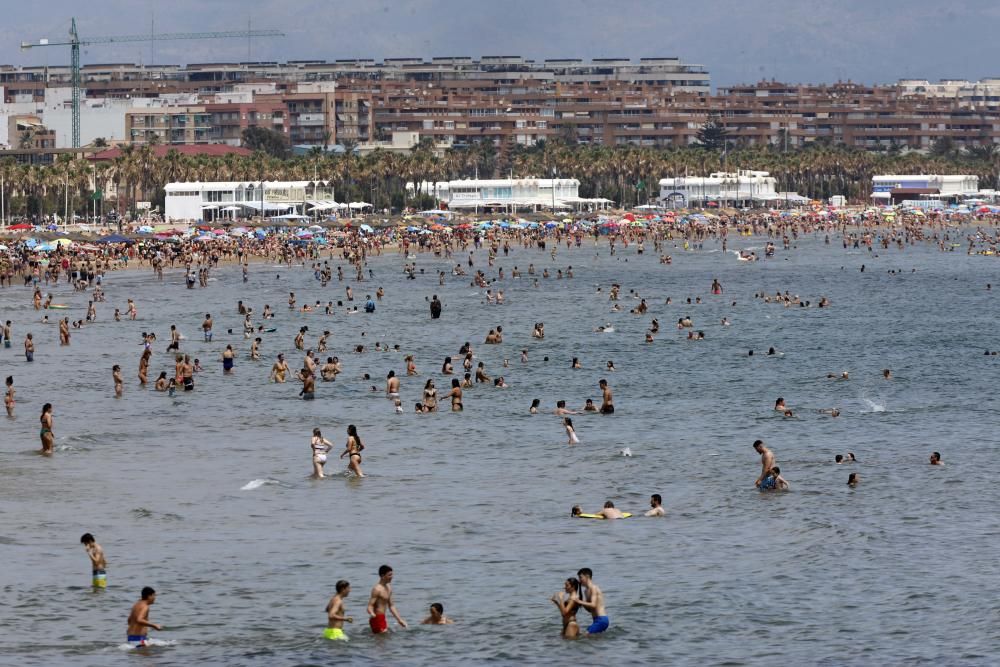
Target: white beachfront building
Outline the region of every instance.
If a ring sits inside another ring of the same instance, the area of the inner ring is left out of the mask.
[[[692,177],[684,176],[669,178],[664,178],[659,181],[660,191],[660,201],[666,205],[682,207],[692,204],[702,204],[715,201],[719,206],[751,206],[787,200],[791,203],[800,203],[804,198],[795,193],[780,193],[776,191],[776,179],[765,171],[742,170],[737,172],[720,172],[712,173],[707,177],[696,176]]]
[[[433,196],[439,202],[451,209],[491,209],[512,212],[519,209],[560,209],[605,208],[613,201],[601,198],[580,198],[579,193],[580,182],[576,179],[566,178],[545,179],[539,178],[512,179],[462,180],[435,182],[424,181],[419,184],[419,193]],[[412,183],[407,183],[407,189],[410,196],[415,194],[416,186]]]
[[[349,208],[348,204],[335,202],[333,185],[325,181],[250,181],[246,182],[184,182],[170,183],[165,186],[165,218],[166,222],[212,220],[230,218],[259,216],[262,212],[265,217],[300,214],[306,216]]]
[[[878,200],[886,200],[894,202],[927,200],[939,203],[944,200],[954,199],[965,196],[975,196],[979,190],[979,177],[974,175],[914,175],[877,175],[872,178],[873,189],[872,198]]]

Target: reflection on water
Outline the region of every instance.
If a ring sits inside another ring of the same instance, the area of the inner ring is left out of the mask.
[[[36,337],[36,363],[26,365],[16,349],[0,350],[0,360],[18,387],[17,417],[2,423],[3,519],[0,540],[11,553],[2,581],[0,654],[12,665],[123,664],[124,617],[144,584],[159,590],[151,619],[166,626],[149,652],[164,664],[307,664],[351,659],[406,664],[538,663],[563,664],[864,663],[930,660],[983,664],[995,657],[999,634],[982,590],[998,581],[991,547],[996,546],[995,358],[981,353],[995,344],[994,261],[914,247],[873,259],[808,240],[764,263],[738,262],[729,253],[673,251],[673,265],[628,251],[560,250],[555,263],[544,252],[517,250],[497,266],[574,267],[575,279],[505,280],[506,306],[491,306],[462,278],[438,286],[435,272],[451,264],[420,256],[418,281],[405,281],[397,256],[373,259],[374,280],[353,287],[358,300],[382,285],[387,294],[373,315],[292,314],[285,305],[291,290],[301,303],[344,299],[344,282],[321,288],[308,270],[255,266],[248,286],[234,269],[223,269],[207,290],[186,290],[179,272],[160,285],[141,273],[111,275],[97,323],[74,333],[72,347],[59,348],[56,326],[35,324],[26,289],[0,290],[0,306],[19,340],[30,329]],[[612,625],[606,636],[566,645],[550,597],[581,566],[591,567],[607,598]],[[298,400],[299,383],[268,383],[270,363],[282,351],[295,369],[302,361],[291,340],[306,325],[310,346],[325,328],[345,370],[335,383],[318,383],[316,401]],[[509,390],[480,384],[465,392],[465,413],[412,414],[427,377],[445,394],[450,383],[438,370],[467,340],[490,377],[505,376]],[[166,348],[171,323],[187,335],[181,349],[202,362],[194,393],[166,394],[139,388],[135,379],[143,330],[159,334],[149,377],[174,369]],[[395,597],[411,631],[374,640],[364,626],[366,595],[384,561],[396,568]],[[599,404],[601,377],[615,390],[615,416],[573,415],[581,444],[569,448],[560,419],[550,413],[559,399],[578,411],[589,397]],[[323,641],[324,605],[341,577],[351,581],[349,644]],[[642,513],[652,492],[663,495],[667,518],[603,522],[570,520],[572,504],[594,512],[609,498],[624,511]],[[250,361],[236,300],[275,309],[274,332],[262,334],[264,362]],[[793,492],[762,496],[752,488],[760,464],[750,445],[758,437],[770,443]],[[109,588],[93,594],[79,534],[92,531],[107,551]],[[341,474],[347,424],[356,424],[364,440],[364,481]],[[316,425],[335,443],[324,480],[310,480],[309,434]],[[830,298],[830,309],[786,308],[753,300],[753,292],[787,290],[812,300]],[[56,456],[36,456],[41,403],[55,404]],[[402,378],[403,415],[379,392],[389,369]],[[416,625],[436,600],[459,624],[433,629]],[[110,314],[134,297],[141,319],[115,324]],[[55,298],[83,314],[87,296],[59,287]],[[124,399],[114,400],[110,367],[119,362],[127,381]],[[228,343],[239,351],[234,375],[222,375],[220,353]],[[707,337],[691,342],[673,323],[686,315]],[[612,281],[622,282],[622,312],[612,313],[605,291]],[[205,312],[215,317],[215,341],[205,344],[197,331]],[[442,319],[430,321],[426,299],[436,292],[445,304]],[[630,289],[646,298],[650,313],[630,316]],[[488,329],[503,325],[504,345],[481,345]],[[786,420],[770,408],[783,395],[796,417]],[[421,376],[407,379],[403,356],[413,353]],[[834,466],[833,455],[851,450],[860,463]],[[662,327],[653,344],[642,340],[653,316]],[[402,351],[351,353],[380,341]],[[943,452],[945,468],[925,464],[931,450]],[[545,321],[545,340],[529,335],[536,321]],[[861,473],[861,487],[846,487],[848,472]],[[726,287],[723,297],[708,294],[715,278]],[[527,414],[533,398],[542,399],[542,415]],[[846,369],[851,380],[826,379]],[[838,419],[818,411],[840,407]],[[593,333],[609,322],[614,334]]]

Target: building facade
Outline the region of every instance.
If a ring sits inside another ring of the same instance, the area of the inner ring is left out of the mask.
[[[294,213],[308,215],[313,212],[326,211],[342,207],[334,201],[334,191],[331,185],[324,181],[257,181],[253,182],[195,182],[169,183],[164,187],[165,195],[164,215],[166,222],[212,220],[230,218],[260,216],[262,212],[265,217]]]
[[[777,193],[776,188],[776,179],[764,171],[752,171],[746,170],[735,172],[715,172],[706,177],[678,177],[664,178],[659,181],[661,202],[666,205],[682,207],[692,204],[702,205],[712,201],[721,206],[759,206],[767,202],[774,202],[794,197],[797,204],[801,197],[794,193]]]

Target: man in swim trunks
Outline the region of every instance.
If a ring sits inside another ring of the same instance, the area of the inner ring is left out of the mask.
[[[348,639],[342,628],[344,622],[353,623],[353,617],[344,616],[344,598],[348,597],[350,590],[350,584],[345,580],[341,580],[336,583],[336,593],[329,602],[326,608],[328,619],[327,626],[323,634],[326,639],[332,640],[347,641]]]
[[[92,564],[92,585],[96,588],[106,588],[106,559],[102,547],[96,541],[92,534],[86,532],[81,538],[81,543],[83,544]]]
[[[145,646],[148,638],[148,627],[157,630],[162,630],[162,626],[148,621],[149,608],[155,602],[156,594],[154,589],[147,586],[141,590],[141,599],[133,605],[127,623],[127,642],[141,647]]]
[[[612,392],[608,385],[607,381],[604,379],[599,380],[599,386],[602,392],[602,404],[600,408],[600,414],[613,414],[615,410],[614,408]]]
[[[373,587],[367,607],[367,612],[369,616],[369,624],[373,634],[380,634],[388,632],[388,626],[385,614],[387,608],[397,622],[405,629],[407,625],[398,613],[392,599],[392,592],[391,583],[393,576],[393,569],[387,565],[382,565],[379,569],[379,582]]]
[[[387,398],[392,399],[399,398],[399,389],[400,383],[399,378],[395,377],[395,370],[390,370],[387,375],[386,390]]]
[[[615,507],[613,502],[609,500],[604,505],[603,509],[598,514],[602,515],[606,519],[621,519],[625,518],[622,512]]]
[[[587,634],[597,634],[606,631],[610,624],[609,619],[606,613],[605,604],[602,591],[592,580],[592,570],[588,568],[581,568],[578,572],[578,578],[580,582],[580,594],[571,598],[573,602],[592,613],[593,622],[587,629]]]
[[[761,455],[761,474],[755,481],[755,487],[759,488],[771,469],[775,463],[775,458],[773,454],[764,444],[762,440],[756,440],[753,444],[755,451]]]

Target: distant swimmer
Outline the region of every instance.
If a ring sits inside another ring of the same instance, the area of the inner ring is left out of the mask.
[[[930,456],[929,461],[931,465],[939,465],[943,466],[944,464],[941,458],[940,453],[935,451]]]
[[[773,410],[777,411],[784,412],[787,408],[785,401],[782,396],[776,399]]]
[[[398,613],[392,598],[392,589],[393,569],[386,564],[379,567],[379,582],[372,588],[367,608],[367,612],[369,616],[369,624],[373,634],[381,634],[389,631],[386,616],[386,610],[390,612],[400,626],[407,629],[407,624]]]
[[[95,588],[106,588],[107,583],[106,576],[106,569],[107,565],[105,555],[102,548],[96,541],[94,537],[91,533],[85,533],[80,540],[84,547],[91,562],[92,574],[92,586]]]
[[[643,516],[650,517],[660,517],[665,516],[665,510],[662,505],[662,500],[660,494],[652,494],[650,500],[651,509],[645,512]]]
[[[883,369],[882,373],[883,377],[883,378],[887,380],[892,379],[892,374],[890,369]]]
[[[834,373],[828,373],[827,378],[830,379],[835,379],[848,380],[849,376],[848,371],[844,371],[838,375]]]
[[[350,595],[350,583],[345,580],[339,580],[335,586],[336,593],[330,600],[325,610],[327,615],[327,626],[322,635],[329,640],[347,641],[348,637],[343,631],[343,622],[353,623],[353,617],[344,615],[344,599]]]
[[[155,603],[156,593],[154,589],[147,586],[141,590],[141,599],[133,605],[127,623],[127,642],[137,647],[145,647],[148,639],[148,628],[152,628],[158,631],[162,630],[162,626],[148,620],[151,605]]]
[[[859,484],[861,480],[859,473],[850,473],[847,484],[853,488]]]
[[[593,622],[585,631],[589,634],[597,634],[606,631],[610,625],[605,606],[605,601],[601,589],[592,581],[592,570],[588,568],[581,568],[577,574],[580,584],[580,590],[578,595],[571,600],[591,613]]]
[[[430,605],[429,615],[420,623],[424,625],[447,625],[455,623],[451,618],[445,616],[443,605],[440,603],[435,602]]]
[[[559,609],[562,620],[562,638],[567,639],[574,639],[579,636],[580,630],[576,617],[579,605],[573,601],[573,597],[579,597],[580,581],[572,576],[565,581],[563,591],[555,593],[550,599]]]

